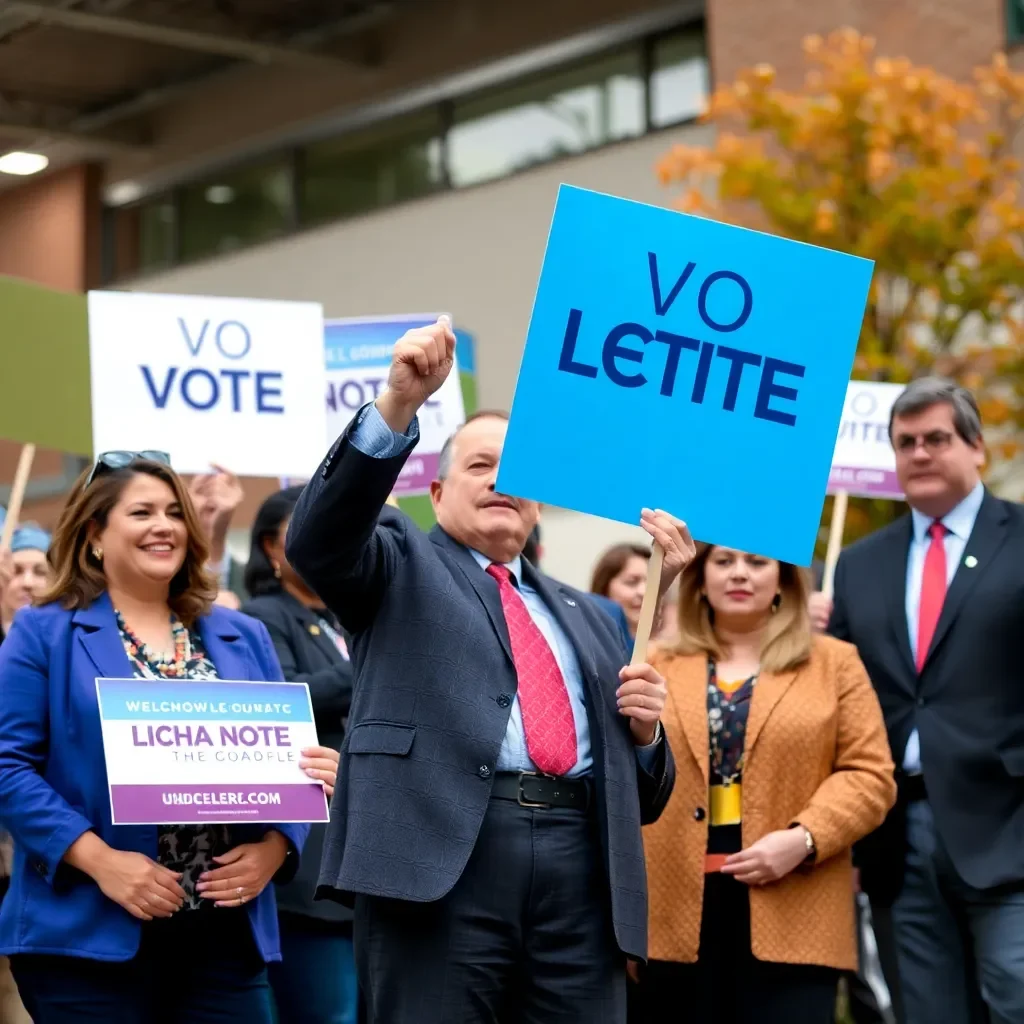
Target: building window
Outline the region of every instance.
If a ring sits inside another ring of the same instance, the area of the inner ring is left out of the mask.
[[[658,38],[653,44],[649,102],[652,128],[662,128],[695,118],[703,112],[709,88],[708,71],[702,36],[695,32],[684,32]]]
[[[644,91],[641,56],[637,49],[454,105],[454,122],[447,139],[450,178],[453,186],[466,186],[502,177],[541,163],[644,133]]]
[[[142,267],[161,267],[170,265],[174,260],[175,210],[174,204],[170,197],[165,197],[139,207],[139,262]]]
[[[186,185],[132,207],[122,208],[107,222],[113,234],[112,265],[117,278],[228,252],[284,234],[302,225],[315,225],[376,210],[446,188],[465,187],[492,181],[544,163],[692,120],[704,111],[710,83],[702,29],[689,27],[646,39],[571,66],[532,76],[478,95],[437,102],[413,114],[386,121]],[[1024,0],[1007,0],[1007,32],[1011,41],[1024,40]]]
[[[191,260],[231,251],[282,234],[294,225],[292,165],[287,159],[279,158],[272,162],[229,172],[182,188],[180,195],[180,259]]]
[[[415,118],[382,124],[370,130],[311,145],[303,151],[300,191],[301,218],[304,223],[315,224],[364,212],[430,193],[444,185],[440,126],[436,107]]]
[[[1024,0],[1006,0],[1006,35],[1008,45],[1020,44],[1024,40]]]

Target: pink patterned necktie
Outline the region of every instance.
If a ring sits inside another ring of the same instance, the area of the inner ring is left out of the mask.
[[[510,639],[518,681],[518,698],[524,726],[527,748],[530,758],[541,772],[554,776],[564,776],[576,763],[578,755],[575,723],[564,679],[551,649],[512,582],[510,571],[503,565],[492,563],[486,570],[497,582]]]

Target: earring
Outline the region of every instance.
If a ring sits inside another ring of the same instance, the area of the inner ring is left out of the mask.
[[[777,613],[781,605],[782,601],[782,597],[781,593],[777,593],[774,598],[772,602],[772,614]]]
[[[103,556],[103,552],[101,548],[94,546],[92,550],[93,557],[99,562],[102,562]]]
[[[275,578],[280,579],[281,577],[281,570],[279,565],[276,562],[272,564]]]

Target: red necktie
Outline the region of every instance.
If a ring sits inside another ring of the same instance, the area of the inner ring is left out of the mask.
[[[485,571],[497,581],[512,648],[513,659],[518,679],[518,696],[528,752],[532,761],[541,772],[554,776],[564,776],[575,765],[578,756],[575,724],[567,689],[556,659],[542,633],[531,617],[516,587],[512,584],[510,571],[503,565],[492,563]]]
[[[919,673],[925,662],[941,612],[947,589],[947,565],[944,541],[947,529],[940,521],[934,521],[928,529],[931,540],[924,562],[918,618],[916,663]]]

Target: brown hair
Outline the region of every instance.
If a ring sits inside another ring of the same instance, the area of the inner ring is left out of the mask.
[[[125,487],[136,474],[146,474],[162,481],[170,487],[180,507],[187,534],[186,556],[183,565],[170,583],[168,604],[177,617],[190,628],[198,618],[208,613],[218,593],[216,582],[205,568],[210,554],[187,490],[176,473],[168,467],[155,462],[138,461],[125,468],[99,475],[87,486],[89,471],[84,472],[75,483],[59,519],[49,552],[49,560],[53,570],[53,581],[50,588],[37,599],[39,604],[58,602],[70,610],[88,607],[108,588],[102,564],[93,554],[88,540],[91,523],[102,529]]]
[[[637,556],[646,562],[650,560],[651,552],[643,546],[632,544],[620,544],[611,547],[605,551],[595,566],[592,576],[590,587],[590,592],[606,597],[612,580],[621,573],[629,559]]]
[[[807,661],[811,652],[812,634],[808,606],[811,587],[807,572],[791,563],[779,562],[779,581],[781,600],[766,629],[761,649],[761,668],[767,672],[780,672],[792,669]],[[719,660],[725,653],[714,629],[712,610],[702,595],[706,562],[715,545],[697,543],[697,555],[679,576],[678,621],[679,639],[673,647],[678,653],[688,655],[705,653]]]

